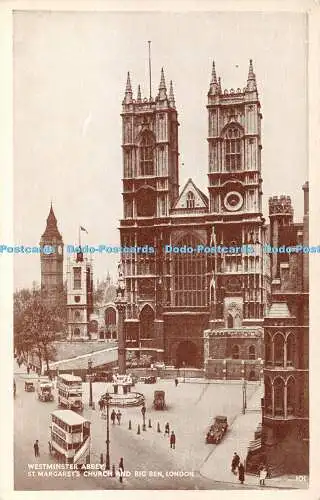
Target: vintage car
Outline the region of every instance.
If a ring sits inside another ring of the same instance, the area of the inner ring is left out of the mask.
[[[38,398],[39,400],[44,402],[53,401],[54,397],[52,393],[52,389],[53,387],[51,382],[39,382],[37,386],[37,390]]]
[[[215,419],[214,423],[210,426],[208,433],[207,431],[206,439],[206,443],[211,444],[218,444],[222,439],[228,428],[227,417],[225,416],[216,416]]]
[[[34,392],[35,390],[34,382],[26,381],[25,380],[24,390],[27,392]]]
[[[147,384],[153,384],[157,382],[157,378],[154,376],[147,376],[146,378],[145,376],[144,383]]]
[[[165,401],[165,391],[161,391],[154,391],[154,396],[153,405],[156,410],[163,410],[166,408]]]

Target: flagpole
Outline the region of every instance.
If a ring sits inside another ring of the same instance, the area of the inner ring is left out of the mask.
[[[148,41],[148,46],[149,64],[149,90],[150,100],[152,99],[151,82],[151,41]]]
[[[78,234],[79,240],[79,244],[80,250],[81,252],[81,231],[80,226],[79,224]]]

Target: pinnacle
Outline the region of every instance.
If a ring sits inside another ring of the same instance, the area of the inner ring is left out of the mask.
[[[162,66],[161,73],[161,78],[160,83],[159,90],[165,90],[166,92],[166,87],[164,73],[163,67]]]
[[[137,101],[141,101],[141,92],[140,83],[138,86],[137,97]]]
[[[213,60],[212,73],[211,84],[217,84],[217,79],[215,66],[215,62]]]
[[[125,93],[127,94],[132,93],[132,89],[130,77],[130,73],[128,71],[127,76],[126,90]]]
[[[173,88],[172,79],[170,82],[169,99],[170,103],[175,107],[175,100]]]

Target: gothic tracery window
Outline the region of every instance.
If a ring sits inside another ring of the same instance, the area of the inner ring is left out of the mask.
[[[140,143],[140,176],[149,176],[154,175],[154,140],[153,135],[149,132],[144,134]]]
[[[173,294],[175,306],[184,306],[193,307],[206,306],[208,299],[208,290],[206,272],[206,258],[204,254],[200,253],[188,253],[184,254],[174,254],[174,289]],[[180,240],[176,245],[180,247],[186,246],[194,248],[201,243],[198,239],[191,235]]]
[[[225,166],[227,171],[233,171],[241,169],[241,145],[240,130],[236,127],[230,127],[227,131],[225,141]]]
[[[194,207],[195,209],[195,197],[193,192],[191,191],[190,190],[187,194],[187,201],[186,199],[187,208],[193,209]]]

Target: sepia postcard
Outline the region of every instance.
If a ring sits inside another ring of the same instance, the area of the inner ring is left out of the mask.
[[[4,2],[1,7],[2,47],[8,66],[4,86],[1,191],[0,263],[1,267],[1,383],[3,394],[1,425],[3,448],[0,498],[76,495],[80,492],[137,495],[168,491],[168,495],[199,494],[244,495],[283,494],[319,497],[317,447],[320,398],[317,387],[317,283],[320,240],[315,225],[319,214],[316,146],[319,142],[319,11],[317,2],[101,2]]]

